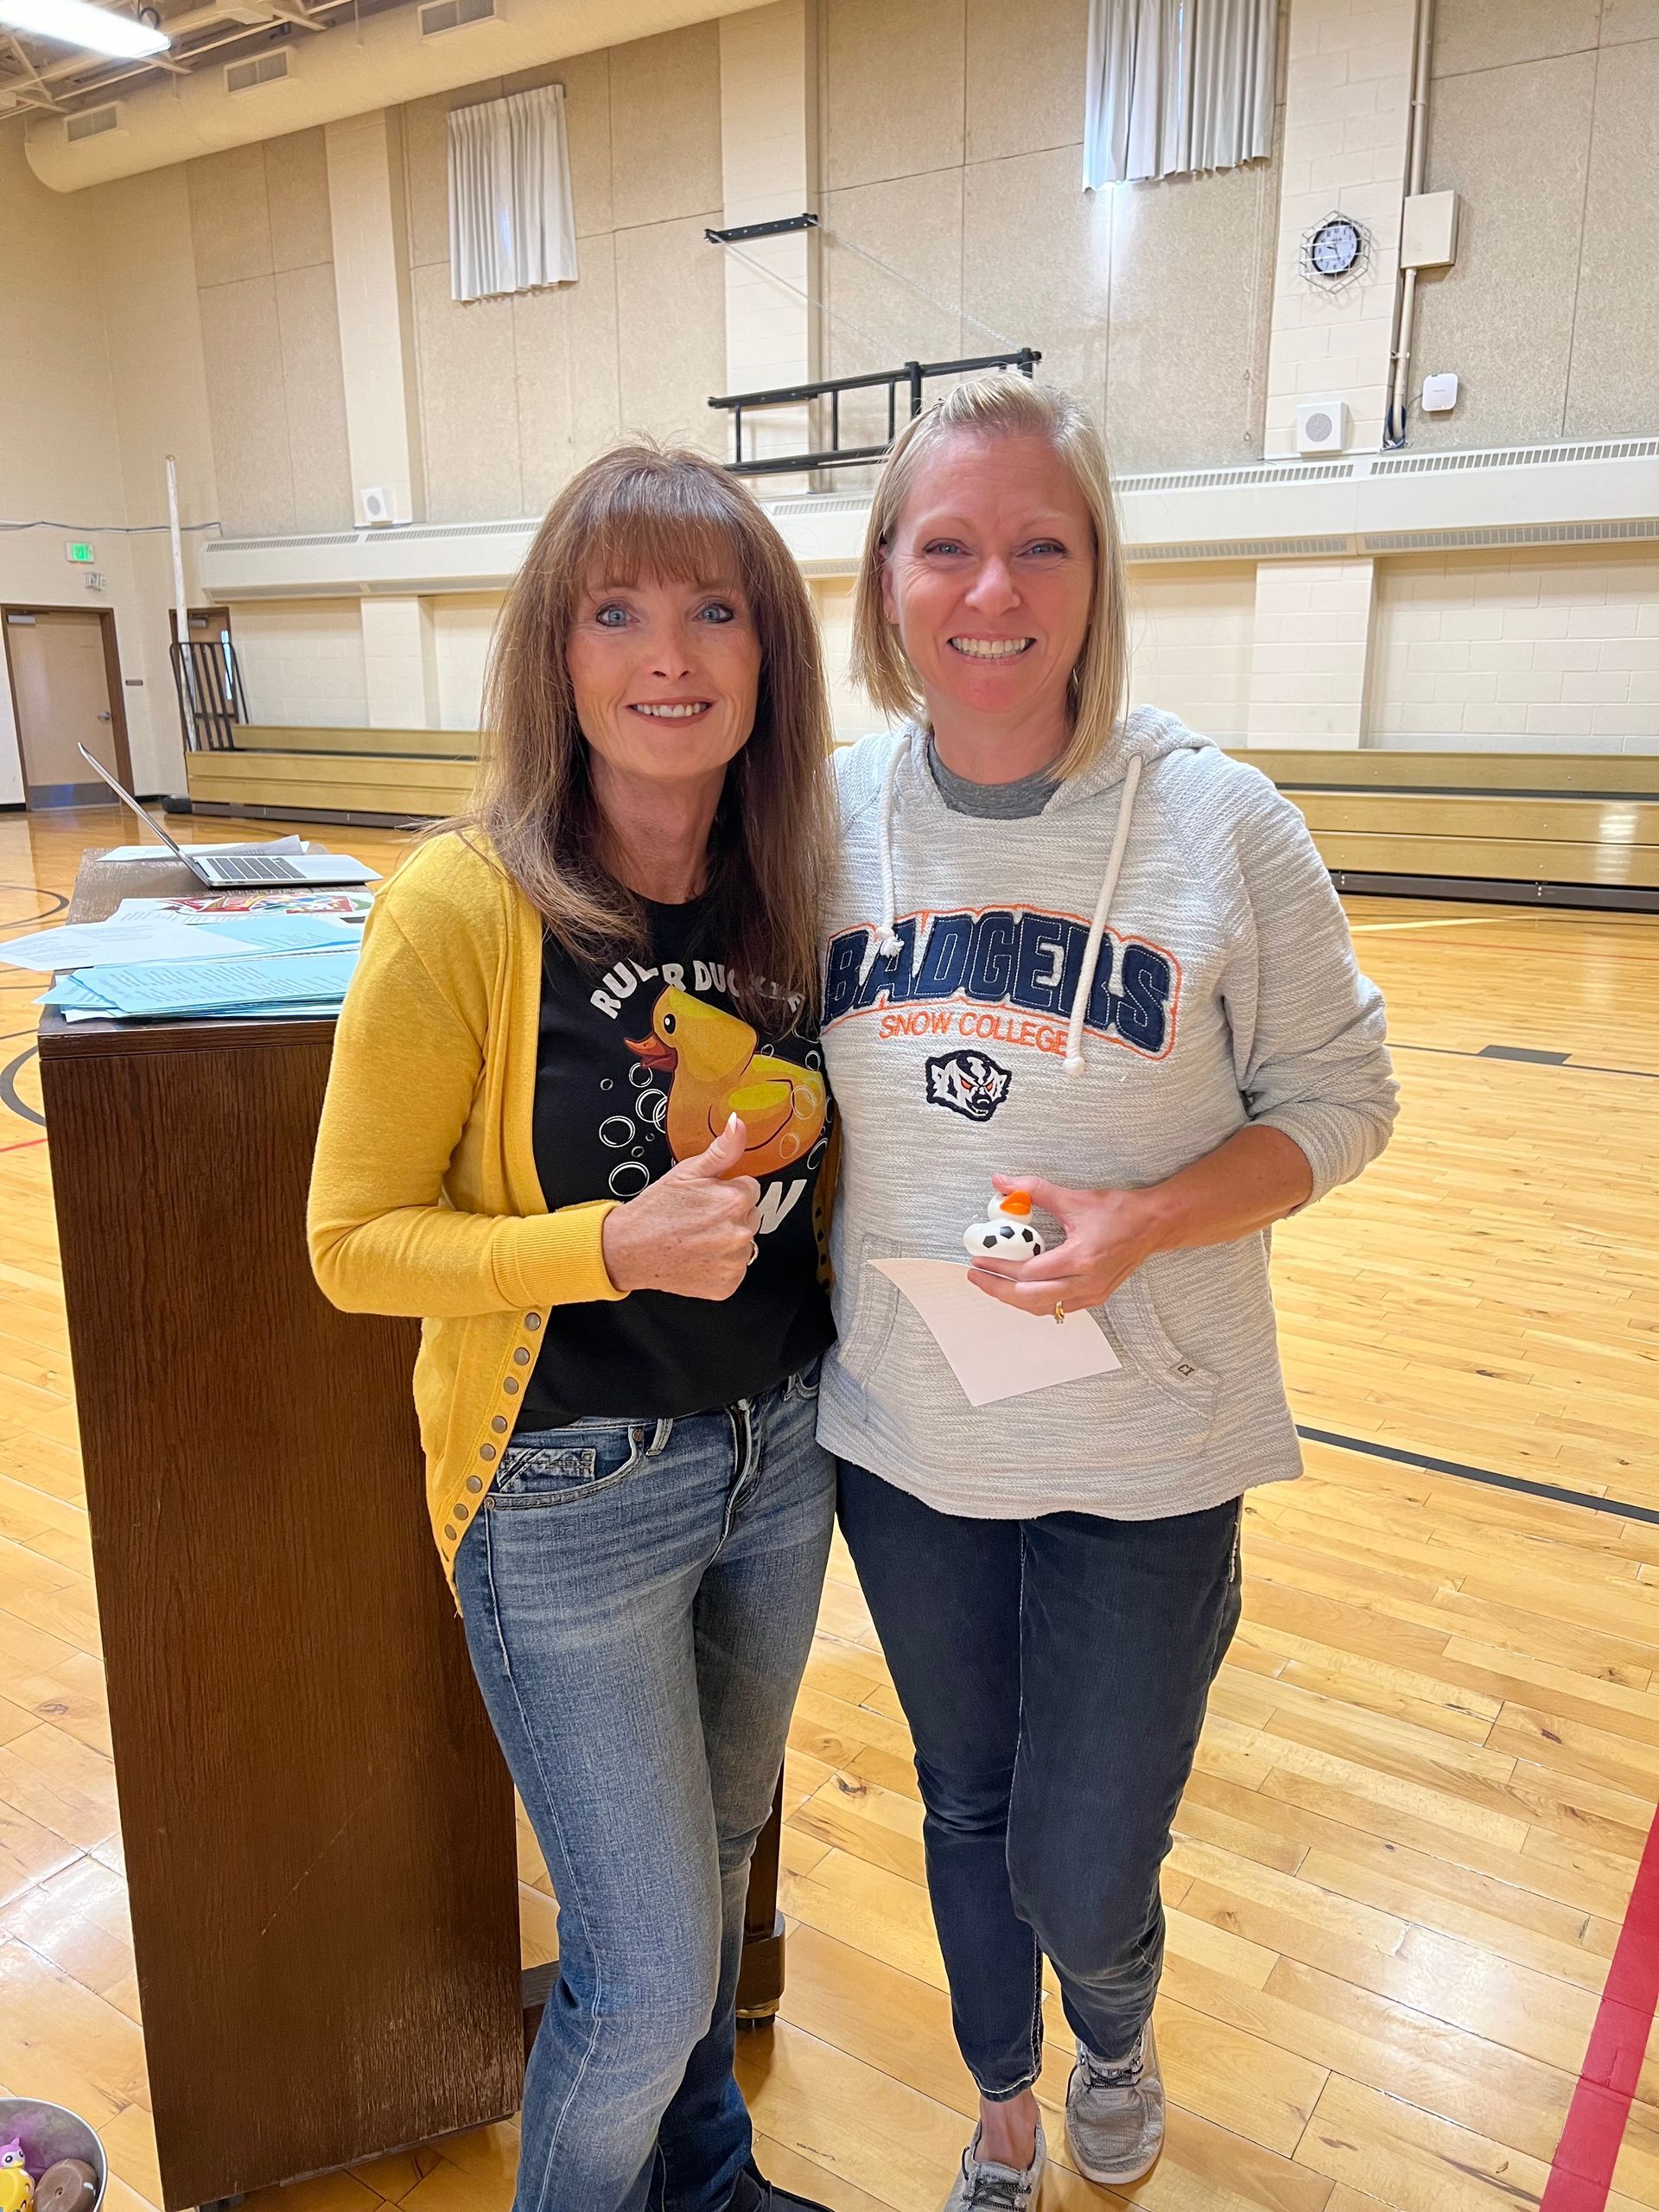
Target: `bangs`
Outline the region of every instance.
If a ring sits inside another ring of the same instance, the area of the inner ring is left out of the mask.
[[[633,585],[648,577],[693,585],[719,581],[740,582],[753,597],[755,586],[753,531],[745,527],[744,493],[734,487],[729,494],[711,479],[635,464],[591,483],[584,512],[572,518],[580,548],[582,585]]]

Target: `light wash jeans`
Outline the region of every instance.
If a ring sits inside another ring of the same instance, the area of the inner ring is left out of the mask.
[[[560,1904],[561,1968],[527,2065],[516,2212],[721,2212],[751,2153],[751,2125],[732,2074],[735,2002],[749,1857],[770,1810],[794,1700],[810,1643],[833,1522],[835,1463],[815,1442],[817,1364],[760,1399],[671,1421],[598,1420],[515,1437],[457,1559],[457,1580],[473,1662],[493,1723],[542,1848]]]

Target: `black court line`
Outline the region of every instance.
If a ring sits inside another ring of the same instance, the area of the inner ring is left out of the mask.
[[[1390,1052],[1410,1052],[1438,1056],[1494,1058],[1531,1065],[1543,1065],[1568,1072],[1592,1072],[1659,1081],[1659,1071],[1631,1069],[1577,1062],[1568,1055],[1537,1052],[1517,1047],[1484,1047],[1475,1050],[1465,1048],[1438,1047],[1389,1038],[1387,1041]]]
[[[1649,1508],[1502,1473],[1298,1424],[1297,1432],[1302,1438],[1408,1466],[1465,1478],[1493,1487],[1659,1526],[1659,1509]]]

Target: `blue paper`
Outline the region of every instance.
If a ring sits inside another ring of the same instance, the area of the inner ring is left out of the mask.
[[[203,941],[202,951],[219,957],[241,944],[271,953],[296,953],[316,950],[354,950],[362,944],[362,926],[342,921],[337,918],[271,912],[234,914],[194,925]]]
[[[89,980],[97,995],[121,1014],[130,1015],[206,1014],[241,1011],[244,1007],[275,1008],[302,1002],[335,1001],[343,997],[356,963],[356,950],[344,951],[225,957],[201,963],[151,963],[141,966],[99,968]]]

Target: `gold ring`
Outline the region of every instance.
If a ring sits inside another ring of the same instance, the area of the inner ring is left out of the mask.
[[[1065,1318],[1065,1308],[1063,1300],[1057,1300],[1053,1311],[1053,1317],[1058,1324],[1063,1324]]]

